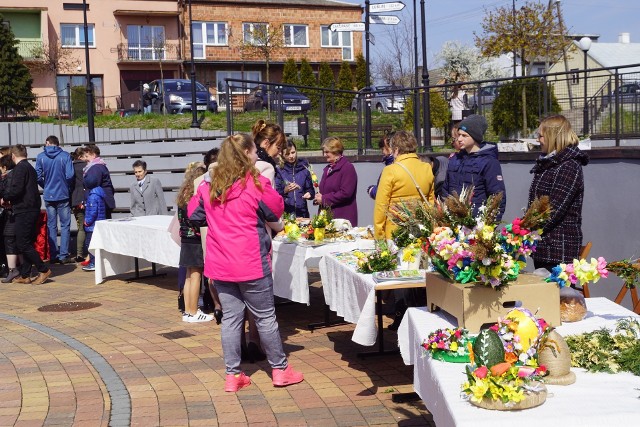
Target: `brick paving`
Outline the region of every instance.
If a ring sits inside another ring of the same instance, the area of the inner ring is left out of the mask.
[[[422,402],[393,403],[393,393],[412,391],[412,368],[404,365],[399,355],[358,359],[357,352],[374,349],[360,346],[350,340],[354,325],[347,324],[309,331],[306,324],[323,320],[323,300],[318,273],[311,273],[311,305],[293,304],[277,305],[277,315],[284,344],[290,363],[305,374],[305,382],[285,388],[272,387],[268,362],[242,365],[254,384],[236,394],[224,393],[223,388],[225,374],[220,343],[220,327],[213,322],[201,324],[183,323],[177,308],[177,270],[168,268],[160,270],[168,276],[128,283],[115,277],[100,285],[93,285],[93,276],[72,265],[52,266],[54,274],[44,285],[0,284],[2,303],[0,310],[0,426],[266,426],[421,426],[431,424],[431,417]],[[47,312],[37,310],[43,306],[68,302],[100,303],[98,307],[77,311]],[[393,347],[396,335],[388,331],[385,346]]]

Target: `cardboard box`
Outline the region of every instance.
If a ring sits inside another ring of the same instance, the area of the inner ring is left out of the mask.
[[[454,283],[437,273],[427,273],[426,281],[427,307],[431,312],[439,308],[455,317],[458,322],[458,326],[466,328],[472,333],[477,333],[483,325],[496,323],[498,317],[504,317],[510,310],[516,306],[528,309],[538,317],[544,318],[547,323],[556,327],[561,325],[559,287],[554,283],[547,283],[541,277],[528,274],[520,274],[517,280],[499,290],[479,284],[466,284]]]

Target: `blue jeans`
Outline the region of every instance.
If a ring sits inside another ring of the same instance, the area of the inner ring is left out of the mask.
[[[90,252],[88,250],[91,240],[93,232],[94,231],[86,231],[85,233],[84,248],[84,252],[89,253],[90,263],[89,265],[94,266],[95,264],[95,256]]]
[[[49,234],[50,254],[50,259],[52,262],[57,258],[61,260],[69,257],[69,250],[71,215],[71,209],[69,199],[60,201],[45,201],[45,205],[47,213],[47,225]],[[59,250],[57,245],[58,223],[58,216],[60,220],[60,243]]]
[[[284,352],[275,313],[272,276],[268,275],[260,279],[243,282],[229,282],[214,280],[214,284],[218,292],[223,312],[221,335],[221,341],[227,374],[236,374],[241,372],[240,366],[241,362],[241,340],[244,323],[245,306],[253,314],[260,337],[260,341],[266,353],[268,362],[273,369],[283,369],[287,367],[287,359]]]

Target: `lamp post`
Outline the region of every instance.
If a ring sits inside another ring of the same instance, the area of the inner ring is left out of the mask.
[[[421,0],[421,18],[422,40],[422,80],[424,93],[423,98],[423,121],[424,143],[424,149],[429,152],[432,150],[431,140],[430,104],[429,81],[429,76],[427,63],[426,40],[426,26],[425,5],[425,1]]]
[[[94,112],[93,107],[93,89],[91,81],[90,67],[89,50],[88,24],[87,21],[87,7],[86,0],[83,0],[83,13],[84,35],[84,45],[86,69],[86,95],[88,127],[88,132],[89,142],[95,142]]]
[[[414,19],[413,23],[414,27],[414,82],[415,91],[414,89],[413,108],[414,132],[418,146],[422,146],[422,139],[420,121],[420,113],[419,109],[420,101],[419,89],[418,88],[420,84],[419,75],[418,58],[417,17],[417,1],[413,0]]]
[[[365,70],[365,77],[366,85],[363,90],[365,102],[364,103],[364,143],[365,149],[372,148],[371,137],[371,111],[370,64],[370,0],[365,0],[365,61],[366,65]]]
[[[196,83],[196,77],[194,57],[192,13],[191,0],[189,0],[188,4],[189,12],[189,21],[190,35],[189,39],[190,47],[190,57],[191,69],[190,73],[191,89],[192,107],[191,105],[192,115],[192,122],[190,126],[192,128],[200,128],[200,124],[198,120],[197,113],[197,106]]]
[[[588,133],[588,128],[589,122],[588,117],[587,94],[587,68],[588,52],[591,46],[592,40],[588,37],[582,37],[579,42],[579,47],[584,53],[584,82],[583,105],[583,136],[586,136]]]

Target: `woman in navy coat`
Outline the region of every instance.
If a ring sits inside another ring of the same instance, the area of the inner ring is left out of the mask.
[[[343,155],[344,147],[340,139],[335,137],[327,137],[322,144],[323,155],[329,164],[324,168],[322,177],[319,186],[319,191],[315,196],[315,203],[320,205],[320,209],[330,207],[335,219],[344,219],[349,220],[352,226],[357,226],[358,220],[358,214],[356,197],[357,187],[357,174],[355,168]]]

